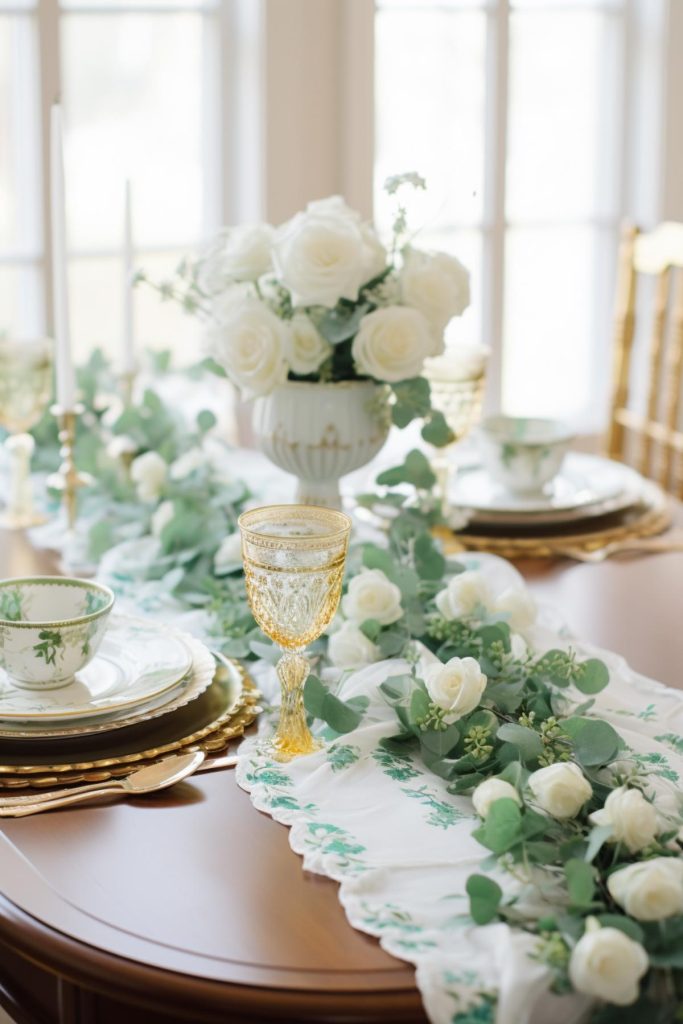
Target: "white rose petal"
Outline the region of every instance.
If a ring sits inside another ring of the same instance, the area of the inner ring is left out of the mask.
[[[139,499],[144,502],[156,501],[159,497],[167,478],[168,470],[167,464],[162,457],[152,450],[135,458],[131,465],[131,478],[136,485],[137,494]]]
[[[446,712],[443,720],[450,724],[474,710],[479,704],[487,682],[487,677],[482,673],[478,662],[472,657],[450,659],[446,664],[431,664],[423,671],[423,678],[431,701]]]
[[[551,816],[560,819],[574,818],[588,799],[592,796],[592,787],[577,765],[573,763],[559,762],[533,772],[529,777],[528,784],[540,808]]]
[[[151,521],[151,531],[153,536],[159,537],[165,527],[174,517],[175,511],[173,501],[167,500],[160,504],[152,516]]]
[[[633,1004],[639,996],[639,980],[648,971],[649,962],[644,948],[620,930],[610,927],[600,927],[594,918],[589,918],[585,932],[572,951],[569,964],[569,977],[576,991],[622,1006]]]
[[[358,669],[381,659],[381,651],[353,622],[345,621],[340,628],[329,637],[328,646],[328,655],[331,662],[335,667],[347,669]]]
[[[285,353],[288,364],[296,374],[307,375],[316,372],[324,361],[328,358],[332,351],[332,347],[320,334],[308,316],[304,314],[296,314],[290,322],[286,342]]]
[[[380,569],[366,569],[352,578],[341,604],[343,614],[349,620],[359,625],[372,618],[384,626],[395,622],[402,617],[401,592],[398,586],[390,581]]]
[[[475,788],[472,797],[475,810],[480,817],[486,818],[493,803],[500,799],[513,799],[518,805],[522,802],[518,793],[514,786],[504,780],[496,778],[489,778],[482,782]]]
[[[233,282],[255,281],[272,268],[272,256],[271,251],[274,233],[273,228],[269,224],[238,225],[221,234],[199,258],[196,265],[197,286],[207,295],[214,296],[221,292]]]
[[[402,299],[405,304],[419,310],[429,322],[435,334],[442,338],[445,327],[453,317],[461,315],[470,303],[469,274],[465,267],[454,257],[445,253],[431,253],[409,248],[405,256],[400,278]]]
[[[609,891],[613,898],[625,911],[628,915],[642,921],[655,921],[683,914],[683,861],[674,857],[659,857],[632,864],[618,870],[609,876],[607,884]]]
[[[285,286],[291,291],[294,303],[298,305],[319,305],[332,309],[342,297],[355,302],[361,286],[378,273],[378,250],[372,230],[361,223],[360,217],[348,208],[338,196],[310,203],[306,211],[298,214],[276,231],[273,253],[276,270]]]
[[[630,852],[636,852],[651,844],[659,831],[657,815],[654,807],[645,798],[640,790],[627,788],[622,786],[610,793],[603,808],[590,814],[590,819],[594,824],[612,827],[611,841],[623,842]]]
[[[536,603],[527,589],[519,586],[510,586],[500,596],[495,599],[493,606],[493,611],[500,614],[504,614],[511,628],[515,630],[523,630],[533,625],[537,616],[537,608]]]
[[[449,621],[465,616],[471,616],[477,608],[481,607],[488,611],[493,601],[491,593],[484,577],[481,573],[475,570],[468,570],[451,578],[446,588],[437,594],[435,600],[436,606],[441,615]]]
[[[182,480],[198,469],[206,465],[208,460],[201,448],[194,448],[180,456],[170,465],[170,477],[174,480]]]
[[[117,461],[121,460],[125,461],[134,455],[138,448],[137,444],[132,438],[127,435],[117,435],[107,444],[106,453],[108,457]]]
[[[352,354],[358,372],[381,381],[393,383],[418,376],[422,370],[426,358],[434,353],[434,342],[427,322],[419,311],[400,306],[389,306],[370,313],[362,318],[359,329],[352,343]]]
[[[227,314],[222,328],[212,331],[211,350],[214,357],[223,367],[236,385],[249,397],[268,394],[286,380],[288,370],[284,353],[287,334],[285,324],[257,299],[246,299],[233,304]]]
[[[241,536],[239,530],[225,537],[214,557],[214,573],[218,576],[226,575],[242,568],[242,551]]]

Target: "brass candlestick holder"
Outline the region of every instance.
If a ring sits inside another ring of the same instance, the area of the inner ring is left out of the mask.
[[[120,373],[119,377],[120,383],[121,397],[125,406],[130,406],[132,403],[134,388],[137,374],[135,369],[126,369]]]
[[[93,478],[88,474],[79,472],[76,466],[74,456],[74,448],[77,417],[84,411],[80,404],[69,410],[56,405],[50,410],[58,420],[60,428],[58,436],[61,444],[60,453],[62,460],[59,470],[48,477],[47,487],[60,492],[62,503],[66,512],[67,522],[69,530],[73,530],[77,518],[78,502],[78,493],[81,488],[93,485]]]

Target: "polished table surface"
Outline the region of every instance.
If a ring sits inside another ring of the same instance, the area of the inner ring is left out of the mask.
[[[289,849],[286,829],[254,810],[229,771],[202,775],[154,797],[3,822],[0,839],[0,999],[20,1022],[147,1022],[177,1019],[188,1021],[424,1021],[411,967],[385,954],[377,942],[347,925],[333,882],[302,871],[300,858]],[[683,660],[683,555],[676,553],[587,565],[527,561],[517,563],[539,601],[554,605],[577,636],[624,655],[636,670],[678,687]],[[22,535],[0,534],[0,572],[1,576],[57,571],[52,555],[33,551]]]

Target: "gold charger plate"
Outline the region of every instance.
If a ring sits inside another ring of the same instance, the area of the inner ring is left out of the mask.
[[[664,532],[671,523],[670,503],[666,494],[654,483],[647,481],[638,502],[629,508],[597,519],[592,518],[583,524],[573,523],[569,526],[519,527],[470,526],[455,535],[443,527],[434,531],[442,540],[448,553],[466,550],[476,550],[495,554],[507,558],[531,557],[540,558],[561,558],[567,549],[586,551],[596,550],[612,542],[653,536]]]
[[[217,665],[213,683],[199,698],[172,714],[118,730],[115,734],[75,737],[67,743],[62,739],[46,741],[39,753],[32,750],[29,759],[25,742],[3,741],[0,769],[0,790],[20,787],[43,788],[79,782],[105,781],[110,778],[124,776],[139,767],[156,762],[171,753],[189,749],[201,749],[208,753],[220,750],[232,739],[241,735],[260,713],[259,692],[243,667],[235,661],[216,655]]]

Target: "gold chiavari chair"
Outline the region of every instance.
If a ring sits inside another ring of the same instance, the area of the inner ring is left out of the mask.
[[[613,386],[610,423],[607,438],[607,449],[610,457],[631,462],[642,474],[659,482],[663,488],[683,498],[683,431],[679,420],[683,359],[683,223],[665,222],[649,233],[642,233],[632,226],[624,228],[620,245],[615,318]],[[643,326],[641,309],[636,310],[639,283],[649,278],[654,292],[648,335],[648,378],[644,413],[636,411],[630,404],[634,367],[634,340]]]

